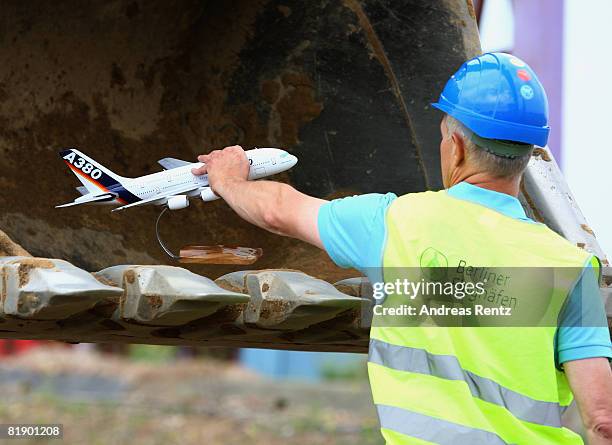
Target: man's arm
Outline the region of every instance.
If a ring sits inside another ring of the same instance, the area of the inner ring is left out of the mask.
[[[382,260],[382,251],[386,236],[385,217],[387,208],[396,197],[394,193],[358,195],[327,201],[303,194],[286,184],[267,181],[247,181],[249,166],[246,156],[240,147],[233,146],[197,158],[206,165],[192,172],[197,175],[207,173],[212,189],[226,201],[244,219],[258,226],[275,233],[298,238],[325,250],[339,267],[355,267],[364,273],[373,281],[381,281],[379,277]]]
[[[558,363],[563,366],[576,399],[589,440],[589,444],[596,445],[612,442],[612,374],[610,370],[609,359],[612,355],[609,329],[599,286],[599,272],[590,263],[584,269],[581,276],[569,297],[566,306],[560,316],[560,324],[557,334],[557,342]]]
[[[303,194],[287,184],[270,181],[261,181],[231,180],[224,182],[222,186],[218,189],[213,188],[232,208],[239,216],[257,226],[274,233],[299,239],[323,249],[317,227],[317,218],[319,207],[327,201]]]
[[[589,445],[604,445],[612,443],[612,373],[608,359],[602,357],[570,361],[564,363],[564,369],[577,402],[583,423],[587,431],[587,437]]]
[[[202,168],[192,170],[194,175],[208,174],[209,183],[214,192],[223,198],[238,215],[249,222],[271,232],[282,235],[297,238],[323,249],[323,245],[318,233],[317,222],[318,211],[321,205],[328,201],[303,194],[287,184],[270,181],[248,181],[249,163],[243,149],[239,146],[234,146],[214,151],[207,155],[202,155],[197,158],[205,164]]]

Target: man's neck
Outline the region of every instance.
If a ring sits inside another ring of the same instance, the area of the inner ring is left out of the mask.
[[[520,190],[520,178],[493,178],[484,173],[476,173],[452,182],[455,185],[461,182],[466,182],[478,187],[495,191],[517,197]]]

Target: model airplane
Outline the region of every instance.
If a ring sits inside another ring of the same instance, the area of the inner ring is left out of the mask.
[[[115,211],[146,204],[165,205],[172,210],[186,208],[189,204],[189,198],[199,196],[204,201],[210,201],[220,198],[210,188],[206,174],[197,176],[193,175],[191,170],[202,166],[202,163],[194,163],[172,158],[164,158],[157,162],[166,170],[135,178],[126,178],[114,173],[76,149],[67,149],[60,152],[61,157],[83,185],[76,189],[83,195],[73,201],[56,207],[65,207],[83,204],[102,204],[121,205]],[[250,164],[249,180],[259,179],[288,170],[296,164],[298,158],[278,148],[257,148],[245,151]]]

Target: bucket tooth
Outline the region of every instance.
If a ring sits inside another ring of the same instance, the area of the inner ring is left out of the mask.
[[[373,299],[373,289],[371,284],[369,280],[365,277],[356,277],[337,281],[334,285],[338,290],[351,296],[369,299]]]
[[[100,302],[110,298],[118,298],[123,293],[120,288],[106,285],[98,281],[89,273],[63,260],[31,257],[0,257],[2,308],[3,314],[15,317],[43,320],[64,319],[80,312],[86,311]]]
[[[119,314],[122,319],[139,323],[157,326],[178,326],[200,318],[206,317],[229,305],[249,302],[249,297],[245,294],[226,290],[220,287],[208,278],[195,274],[184,268],[169,266],[151,266],[124,265],[110,267],[99,272],[95,275],[120,284],[124,291],[119,307]]]
[[[245,325],[266,329],[299,330],[323,321],[331,319],[342,312],[360,307],[362,299],[345,294],[339,291],[331,284],[315,278],[301,272],[285,270],[266,270],[262,271],[239,272],[233,277],[220,277],[225,281],[239,283],[241,279],[251,298],[245,309],[243,316]]]

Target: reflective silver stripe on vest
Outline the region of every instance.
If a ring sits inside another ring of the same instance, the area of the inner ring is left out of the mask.
[[[557,403],[536,400],[504,387],[488,378],[480,376],[462,368],[457,358],[451,355],[432,354],[423,349],[394,345],[375,339],[370,339],[369,361],[373,363],[397,370],[430,375],[443,379],[465,381],[473,397],[504,407],[516,418],[525,421],[542,425],[561,428],[562,407]]]
[[[461,444],[472,445],[510,445],[495,434],[487,431],[473,428],[400,408],[384,405],[376,405],[381,427],[406,435],[441,445],[457,445]]]

